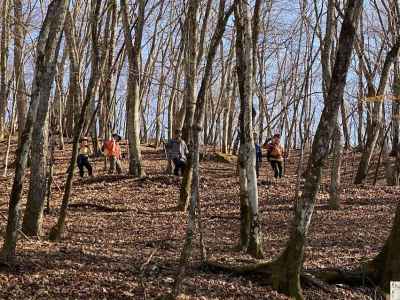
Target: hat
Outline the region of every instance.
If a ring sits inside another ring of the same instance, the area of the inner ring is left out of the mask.
[[[81,142],[86,141],[88,141],[88,138],[86,137],[82,137],[81,140]]]
[[[121,136],[116,133],[115,133],[111,136],[114,138],[118,140],[119,142],[121,140]]]

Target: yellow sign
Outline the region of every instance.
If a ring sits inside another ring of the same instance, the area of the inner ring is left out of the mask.
[[[371,102],[382,102],[386,100],[393,101],[400,101],[400,96],[390,95],[378,95],[376,96],[366,97],[362,98],[362,101]]]

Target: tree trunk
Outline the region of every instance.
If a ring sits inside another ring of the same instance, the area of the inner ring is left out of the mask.
[[[12,136],[11,132],[15,122],[15,116],[16,118],[15,110],[16,94],[14,94],[14,98],[12,106],[11,116],[10,129],[10,133],[8,136],[7,146],[5,155],[4,160],[4,171],[3,176],[6,177],[7,175],[8,166],[9,156],[11,144]]]
[[[96,112],[96,100],[97,88],[97,84],[95,83],[94,91],[92,92],[93,96],[91,100],[91,102],[89,106],[89,110],[87,115],[89,118],[93,115],[94,117],[93,127],[91,125],[90,134],[92,142],[92,147],[94,156],[96,157],[100,156],[100,152],[98,138],[99,134],[98,133],[97,125],[99,120],[98,115]],[[90,119],[87,119],[86,123],[90,123]],[[93,60],[92,63],[93,65]]]
[[[234,133],[234,118],[235,112],[236,96],[237,82],[238,81],[234,80],[233,84],[230,107],[228,122],[228,142],[229,150],[231,151],[233,141]]]
[[[189,0],[188,5],[184,31],[185,49],[184,63],[185,71],[185,92],[184,99],[186,112],[183,127],[183,138],[190,147],[191,141],[191,131],[194,119],[194,116],[196,101],[195,93],[196,89],[196,78],[197,70],[196,66],[197,54],[197,17],[200,1],[194,0]],[[177,209],[182,211],[186,209],[189,203],[190,189],[192,182],[192,173],[193,171],[191,163],[191,159],[188,159],[180,189],[180,196],[178,200]]]
[[[14,15],[15,19],[14,32],[14,70],[16,86],[16,90],[18,118],[18,130],[19,140],[20,140],[24,127],[26,115],[27,107],[27,101],[24,74],[23,49],[25,35],[23,27],[24,27],[23,20],[22,8],[22,4],[21,0],[14,0]]]
[[[49,122],[49,101],[52,82],[53,81],[45,83],[46,90],[41,93],[39,101],[39,107],[37,112],[36,121],[34,125],[32,136],[31,172],[30,183],[26,208],[23,220],[22,229],[25,234],[29,236],[37,236],[41,235],[42,219],[44,205],[45,201],[47,177],[46,175],[47,171],[48,138]],[[54,60],[54,65],[57,63]]]
[[[187,263],[192,253],[192,242],[195,229],[196,217],[195,213],[199,198],[199,181],[200,177],[199,166],[200,134],[203,127],[206,93],[210,83],[212,67],[217,47],[221,40],[228,20],[233,11],[233,6],[231,6],[227,13],[224,14],[225,0],[220,0],[219,12],[218,17],[218,22],[214,33],[212,37],[207,58],[206,66],[200,88],[197,98],[194,123],[191,132],[193,133],[192,140],[192,152],[190,158],[193,169],[192,173],[193,177],[191,189],[191,197],[188,222],[184,247],[181,254],[180,262],[175,282],[173,294],[175,298],[179,295]]]
[[[30,147],[33,129],[39,104],[42,94],[46,94],[49,89],[49,84],[53,83],[55,71],[55,65],[58,53],[62,29],[64,25],[65,14],[67,5],[66,0],[54,0],[49,5],[46,16],[41,29],[37,45],[37,50],[35,71],[32,88],[30,105],[20,145],[19,143],[16,156],[16,169],[9,203],[7,229],[1,255],[5,261],[13,261],[15,257],[15,251],[20,220],[20,202],[22,194],[25,172],[28,154]]]
[[[54,169],[55,149],[57,143],[56,140],[56,136],[50,129],[49,134],[50,134],[49,138],[50,154],[50,159],[48,168],[47,189],[47,196],[46,194],[47,201],[47,205],[45,210],[43,211],[46,213],[50,213],[50,209],[51,191],[52,184],[54,179],[53,180],[54,173]]]
[[[103,128],[103,137],[105,141],[111,138],[111,129],[112,131],[111,123],[113,114],[112,111],[113,104],[112,87],[112,83],[115,75],[115,71],[113,65],[113,55],[116,42],[115,37],[115,29],[117,21],[117,5],[115,1],[116,0],[112,0],[110,4],[111,16],[111,21],[109,31],[109,40],[108,45],[106,50],[107,52],[106,60],[107,60],[106,66],[106,70],[105,74],[107,74],[105,80],[105,94],[103,98],[104,102],[103,109],[104,113]]]
[[[9,17],[9,0],[3,0],[1,7],[1,24],[0,47],[0,140],[4,139],[5,123],[5,115],[7,107],[8,102],[8,95],[9,93],[7,83],[7,70],[8,54],[9,32],[9,26],[10,22]]]
[[[375,103],[373,112],[371,116],[372,119],[371,122],[368,122],[366,130],[367,130],[367,139],[365,145],[357,171],[354,183],[356,184],[360,184],[367,178],[369,169],[370,161],[374,153],[376,143],[382,130],[382,111],[383,107],[382,103]]]
[[[171,140],[173,138],[174,124],[175,117],[174,116],[174,111],[176,99],[175,95],[176,95],[177,88],[178,89],[181,76],[182,68],[181,68],[183,49],[184,48],[183,43],[180,47],[176,66],[174,74],[173,82],[168,103],[168,140]]]
[[[137,177],[141,177],[145,175],[142,165],[140,145],[140,99],[139,95],[140,91],[139,87],[140,77],[140,70],[139,66],[140,62],[140,55],[143,29],[145,20],[145,9],[146,1],[140,0],[138,2],[139,9],[135,28],[135,36],[134,45],[132,42],[131,27],[129,23],[128,9],[126,4],[126,0],[121,0],[121,5],[122,17],[125,40],[125,44],[127,49],[126,53],[128,58],[129,66],[127,92],[127,97],[126,104],[128,112],[127,127],[129,146],[129,173]]]
[[[358,95],[357,93],[358,98],[357,103],[358,123],[357,133],[358,143],[358,149],[359,151],[363,151],[364,147],[363,138],[363,122],[364,124],[363,115],[364,107],[362,99],[363,99],[364,95],[363,86],[362,67],[360,65],[358,68],[358,74],[359,72],[358,79]],[[360,62],[359,65],[361,64]]]
[[[290,233],[290,237],[285,249],[278,259],[272,263],[273,267],[273,273],[272,277],[274,290],[275,289],[297,299],[303,299],[300,283],[300,274],[303,262],[305,240],[313,212],[318,191],[321,179],[323,165],[329,153],[329,146],[338,116],[338,112],[342,101],[346,82],[347,73],[349,68],[358,21],[362,8],[362,0],[348,0],[346,9],[338,43],[336,58],[328,90],[324,108],[315,136],[313,143],[306,180],[304,186],[303,192],[295,205],[295,215]]]
[[[87,90],[78,121],[74,129],[73,146],[69,169],[65,186],[59,217],[55,226],[51,230],[49,236],[50,240],[56,241],[61,239],[64,232],[68,205],[72,186],[72,182],[79,148],[79,141],[81,136],[86,115],[86,111],[91,101],[97,80],[100,76],[99,67],[99,59],[100,61],[98,43],[98,27],[101,2],[100,0],[92,0],[91,4],[92,8],[91,29],[92,55],[92,65],[90,78],[88,84]]]
[[[63,54],[61,61],[58,64],[56,74],[55,85],[56,83],[55,94],[53,115],[55,120],[54,122],[54,126],[50,132],[54,135],[59,136],[59,150],[64,150],[64,140],[63,136],[64,130],[63,126],[64,104],[63,86],[64,76],[64,67],[67,56],[67,52],[65,48]]]
[[[234,97],[234,91],[235,85],[230,83],[234,74],[232,66],[232,62],[231,62],[234,51],[234,41],[232,41],[231,44],[230,54],[227,69],[227,83],[225,88],[226,94],[224,101],[223,117],[222,136],[222,153],[226,153],[226,154],[230,152],[229,135],[229,118],[231,110],[235,108],[232,107],[232,97]]]
[[[383,247],[381,251],[375,258],[368,266],[368,271],[370,272],[374,282],[379,284],[383,291],[388,294],[390,291],[390,281],[400,281],[400,203],[397,207],[395,216],[390,234]]]
[[[341,115],[343,131],[344,141],[344,149],[349,149],[351,144],[350,143],[350,136],[348,126],[348,120],[346,107],[344,99],[343,100],[341,106]]]
[[[235,7],[235,25],[237,30],[236,39],[236,48],[237,74],[241,105],[240,126],[240,167],[245,169],[245,176],[241,179],[246,181],[247,185],[247,192],[250,211],[250,229],[247,252],[251,255],[258,258],[263,257],[262,246],[262,238],[258,213],[258,197],[257,180],[255,166],[255,145],[253,135],[253,89],[254,85],[253,70],[252,34],[250,20],[250,5],[243,0],[240,0]]]
[[[373,119],[367,123],[367,139],[364,152],[362,154],[360,162],[358,168],[355,180],[355,184],[360,184],[367,178],[370,161],[374,153],[376,143],[380,134],[382,130],[382,126],[383,102],[379,101],[374,103],[371,119]],[[383,96],[386,86],[387,81],[389,76],[389,71],[392,64],[398,55],[400,47],[400,38],[399,36],[396,42],[387,54],[383,66],[378,89],[376,94],[372,87],[372,84],[369,84],[369,89],[368,96]]]
[[[161,66],[161,72],[159,81],[159,87],[157,97],[157,101],[156,122],[156,138],[155,145],[156,149],[160,146],[162,135],[163,137],[164,129],[163,122],[162,122],[164,97],[163,92],[164,94],[164,88],[165,82],[167,78],[168,73],[166,74],[164,73],[166,56],[168,49],[168,45],[164,51],[162,51]],[[172,43],[171,42],[170,40],[168,44]]]
[[[392,104],[392,135],[393,139],[392,146],[392,153],[394,153],[399,149],[400,133],[400,105],[399,101],[393,101]],[[394,97],[395,97],[400,100],[400,68],[399,59],[397,59],[395,63],[394,70],[393,86],[392,88]]]
[[[69,90],[67,102],[67,122],[66,131],[68,134],[68,136],[73,136],[73,128],[76,127],[79,119],[79,109],[81,101],[82,93],[80,82],[80,69],[81,59],[78,52],[78,48],[75,33],[74,22],[70,12],[67,12],[65,26],[66,48],[68,52],[69,56],[70,63],[69,78]]]
[[[328,202],[330,208],[335,209],[339,209],[340,207],[341,184],[340,179],[340,174],[342,159],[342,142],[341,131],[338,123],[337,125],[336,123],[335,130],[333,135],[332,148],[333,146],[332,153],[331,179],[329,193],[329,198]]]

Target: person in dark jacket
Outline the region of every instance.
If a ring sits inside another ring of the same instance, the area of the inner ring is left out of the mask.
[[[92,153],[89,147],[88,143],[88,139],[86,137],[82,137],[79,149],[79,154],[77,158],[77,163],[79,170],[80,177],[84,177],[84,166],[88,171],[89,176],[93,175],[92,171],[92,167],[89,161],[89,156]]]
[[[174,164],[175,168],[174,169],[174,174],[178,176],[180,175],[182,176],[187,163],[188,148],[185,142],[182,138],[182,134],[181,130],[176,130],[175,133],[175,139],[171,139],[166,146],[167,153],[168,159],[172,160]]]
[[[262,158],[262,151],[261,147],[257,141],[257,136],[255,133],[254,135],[255,148],[256,154],[256,169],[257,179],[259,176],[259,171],[261,166]]]

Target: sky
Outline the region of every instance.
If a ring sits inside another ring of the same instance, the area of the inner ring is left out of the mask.
[[[269,104],[270,113],[272,118],[280,111],[281,107],[271,110],[273,99],[281,100],[284,91],[289,99],[299,90],[306,67],[303,63],[299,68],[300,80],[294,84],[295,88],[288,90],[283,84],[285,78],[289,82],[294,67],[293,62],[296,56],[305,57],[306,45],[312,38],[312,33],[304,30],[302,35],[299,34],[303,21],[303,27],[308,23],[313,28],[316,24],[315,12],[312,1],[306,1],[307,7],[306,13],[303,19],[300,18],[302,1],[276,0],[271,3],[271,9],[267,14],[270,20],[268,29],[260,34],[259,41],[259,48],[262,44],[267,49],[264,64],[258,67],[264,72],[264,81],[260,83],[260,77],[257,78],[257,85],[262,87]],[[46,7],[47,1],[32,1],[32,5],[26,3],[23,9],[27,25],[25,65],[25,81],[29,89],[33,75],[34,53],[35,44]],[[311,47],[312,55],[318,55],[312,69],[309,93],[311,98],[312,107],[310,112],[315,111],[311,131],[315,131],[323,105],[321,82],[321,68],[318,51],[319,45],[318,38],[314,37]],[[376,57],[382,37],[382,31],[377,16],[368,0],[364,2],[365,15],[363,20],[366,44],[372,49],[367,53],[372,60]],[[148,97],[142,100],[150,103],[145,115],[149,124],[154,124],[154,119],[156,112],[156,101],[159,85],[159,75],[161,71],[161,58],[158,57],[155,65],[152,85]],[[358,61],[354,58],[348,77],[345,101],[349,112],[354,110],[357,100],[357,77],[356,72]],[[148,18],[144,32],[142,52],[142,63],[144,64],[149,54],[150,42],[154,27],[154,22],[158,14],[158,6]],[[159,36],[164,34],[174,28],[170,23],[170,19],[175,20],[180,11],[177,7],[172,10],[171,2],[166,3],[159,26]],[[127,83],[126,61],[116,91],[116,97],[119,104],[116,114],[124,117],[126,90]],[[219,93],[221,70],[219,55],[218,53],[214,65],[213,96],[217,97]],[[232,16],[225,34],[223,44],[224,57],[228,56],[232,35],[234,17]],[[170,48],[167,53],[166,66],[170,69],[175,57]],[[8,66],[11,75],[13,60],[13,44],[10,43]],[[65,67],[64,92],[67,93],[68,79],[68,58]],[[123,135],[125,120],[119,120],[117,130]],[[172,85],[173,72],[169,72],[167,79],[167,86]],[[123,35],[120,36],[115,49],[119,50],[123,43]],[[163,98],[168,99],[170,92],[170,88],[164,88]],[[322,14],[320,23],[322,32],[324,31],[325,14]],[[214,25],[210,24],[210,32],[205,39],[207,46]],[[163,125],[167,126],[166,110],[164,110]],[[84,26],[78,23],[77,33],[81,33]],[[254,103],[258,110],[258,97],[254,97]],[[147,7],[151,7],[157,2],[150,0]],[[183,76],[179,87],[182,91],[184,87]],[[266,0],[264,8],[266,12],[270,2]],[[356,141],[355,130],[352,130],[352,139]],[[201,64],[198,79],[202,77],[202,66]],[[319,9],[322,2],[326,7],[326,1],[318,1]],[[282,81],[279,85],[275,84],[280,77]],[[282,64],[286,52],[287,62]],[[301,98],[306,96],[303,91],[302,95],[296,96]],[[217,0],[212,8],[217,9]],[[340,27],[340,18],[338,18],[338,27]],[[12,101],[10,97],[9,104],[10,109]],[[288,115],[292,115],[292,108],[291,108]],[[183,96],[179,94],[179,102]],[[117,32],[121,29],[119,23]],[[300,54],[297,48],[300,44]],[[76,3],[72,0],[71,6]],[[384,20],[382,25],[387,26]],[[165,42],[161,45],[165,48]],[[179,41],[179,38],[173,40]]]

